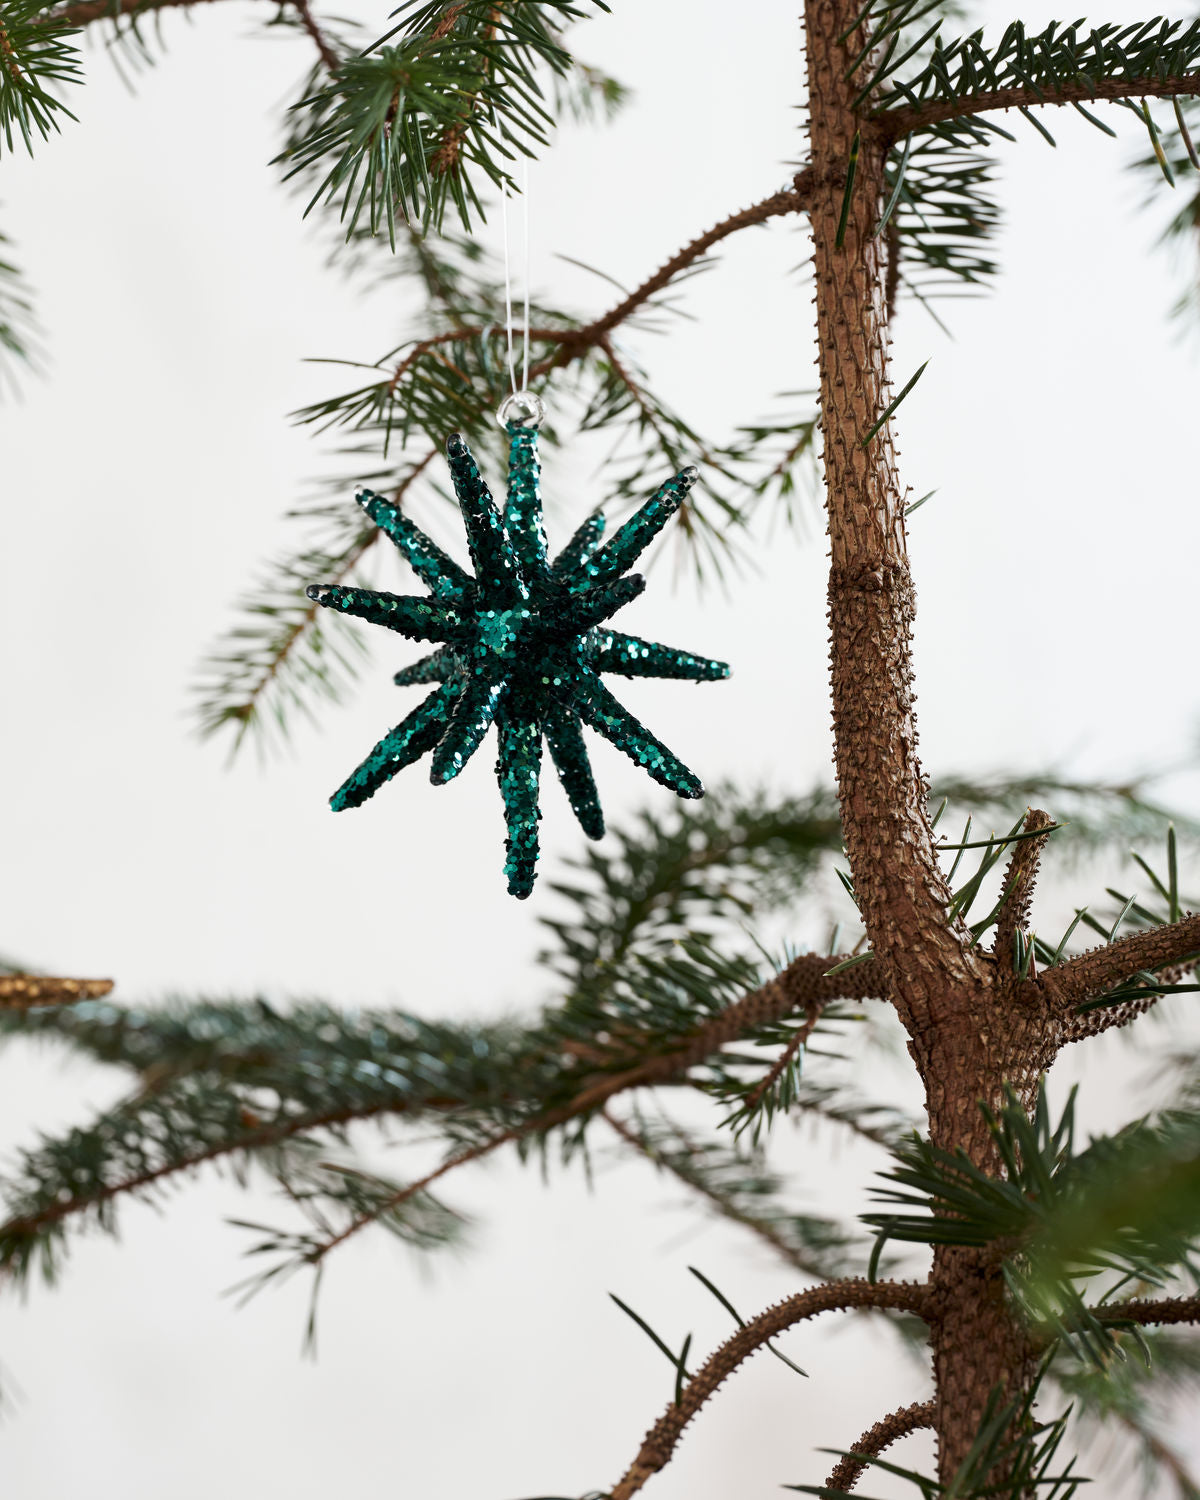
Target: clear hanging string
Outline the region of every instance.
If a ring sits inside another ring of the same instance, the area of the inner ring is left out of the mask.
[[[528,390],[530,335],[530,266],[531,260],[529,222],[528,166],[526,157],[522,157],[520,167],[520,188],[522,215],[523,283],[523,305],[521,379],[518,385],[514,341],[510,236],[509,225],[509,194],[507,178],[501,181],[507,360],[511,392],[501,405],[496,417],[501,425],[537,426],[544,416],[545,409],[540,397]]]

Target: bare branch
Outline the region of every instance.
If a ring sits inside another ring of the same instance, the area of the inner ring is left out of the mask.
[[[799,1050],[806,1045],[820,1018],[822,1006],[814,1005],[809,1007],[804,1023],[798,1028],[778,1058],[746,1100],[743,1109],[747,1115],[751,1114],[790,1066]]]
[[[106,979],[76,979],[17,973],[0,975],[0,1010],[23,1010],[31,1007],[72,1003],[82,1000],[99,998],[110,993],[114,987],[114,981]]]
[[[99,20],[114,20],[169,8],[190,8],[193,4],[213,3],[213,0],[75,0],[56,7],[41,18],[43,23],[63,22],[72,27],[82,27]]]
[[[1006,970],[1011,966],[1011,953],[1016,930],[1027,930],[1030,904],[1037,876],[1041,853],[1049,836],[1048,832],[1041,836],[1023,839],[1015,844],[1004,879],[1002,890],[1003,904],[998,918],[992,950]],[[1053,822],[1049,814],[1039,809],[1029,809],[1023,827],[1026,833],[1048,828]]]
[[[325,67],[331,73],[336,72],[340,65],[340,59],[314,17],[308,0],[289,0],[299,17],[304,28],[312,40]]]
[[[1077,1008],[1088,1000],[1102,995],[1121,982],[1142,971],[1156,971],[1200,953],[1200,915],[1192,914],[1178,922],[1147,930],[1088,951],[1041,974],[1037,981],[1043,988],[1052,1011],[1065,1021],[1070,1019]]]
[[[1200,1294],[1191,1296],[1161,1299],[1139,1299],[1105,1304],[1089,1309],[1090,1315],[1105,1323],[1131,1322],[1144,1326],[1191,1323],[1200,1322]]]
[[[1162,996],[1152,989],[1145,995],[1128,999],[1121,1003],[1075,1013],[1061,1022],[1058,1043],[1060,1047],[1092,1038],[1108,1031],[1129,1025],[1153,1008]],[[1184,967],[1176,966],[1158,972],[1156,977],[1165,983],[1176,983],[1188,972]]]
[[[531,379],[566,363],[597,344],[685,270],[701,258],[717,243],[744,228],[765,222],[772,218],[803,211],[807,206],[812,188],[812,172],[806,169],[796,176],[793,188],[781,191],[723,220],[690,242],[624,299],[592,323],[559,334],[562,345],[558,353],[530,368]]]
[[[855,1445],[851,1453],[844,1456],[833,1469],[826,1483],[826,1489],[851,1491],[868,1465],[865,1460],[877,1456],[893,1443],[913,1432],[933,1426],[935,1407],[934,1401],[913,1404],[896,1410],[867,1430]]]
[[[822,1312],[858,1308],[897,1309],[925,1317],[928,1310],[928,1287],[923,1283],[887,1281],[878,1283],[856,1278],[825,1283],[797,1294],[757,1315],[714,1352],[683,1390],[679,1401],[672,1404],[649,1432],[633,1464],[611,1492],[610,1500],[630,1500],[654,1474],[667,1465],[687,1425],[727,1378],[752,1354],[780,1333]]]
[[[1032,109],[1044,106],[1058,107],[1080,103],[1140,98],[1188,96],[1200,93],[1200,71],[1162,80],[1156,77],[1102,79],[1092,83],[1082,80],[1043,90],[1017,86],[985,92],[952,100],[938,100],[922,106],[884,110],[874,118],[873,124],[882,131],[884,138],[891,144],[916,130],[946,121],[964,118],[997,110]]]
[[[806,200],[806,174],[801,174],[794,189],[783,191],[724,220],[688,244],[635,291],[594,321],[576,328],[530,327],[530,340],[559,346],[553,352],[531,366],[528,377],[532,380],[587,354],[592,348],[603,347],[616,373],[644,409],[644,396],[614,352],[608,335],[712,246],[738,230],[787,213],[801,211]],[[395,368],[389,380],[389,392],[394,391],[405,374],[425,354],[439,345],[476,340],[491,331],[491,326],[475,324],[444,330],[415,342]]]

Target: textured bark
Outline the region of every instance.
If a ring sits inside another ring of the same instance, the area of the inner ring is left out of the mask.
[[[630,1500],[650,1478],[668,1463],[685,1428],[730,1375],[751,1355],[775,1336],[822,1312],[862,1308],[891,1309],[926,1316],[929,1299],[927,1288],[921,1284],[889,1281],[876,1283],[854,1278],[812,1287],[760,1313],[715,1351],[686,1385],[678,1402],[673,1402],[647,1435],[636,1459],[609,1494],[608,1500]]]
[[[885,147],[871,137],[862,138],[842,246],[836,244],[852,147],[860,125],[850,108],[852,88],[844,79],[847,50],[833,40],[855,13],[846,0],[809,0],[806,14],[810,108],[813,236],[823,444],[831,556],[829,604],[835,755],[847,852],[871,946],[893,979],[895,1001],[909,1027],[942,1008],[952,986],[977,986],[982,965],[944,918],[949,892],[934,856],[925,785],[917,755],[910,652],[914,605],[903,518],[904,501],[889,424],[865,441],[892,398],[888,373],[887,242],[873,233],[881,212]]]
[[[893,1412],[865,1432],[848,1454],[843,1457],[831,1472],[826,1485],[827,1489],[851,1491],[868,1466],[867,1459],[876,1457],[901,1438],[932,1425],[935,1409],[932,1401],[908,1405]]]
[[[937,862],[917,746],[910,650],[915,604],[906,548],[904,501],[890,421],[868,439],[892,398],[888,365],[888,239],[873,234],[882,210],[886,144],[850,108],[856,86],[844,76],[860,38],[835,42],[857,12],[851,0],[807,0],[806,17],[811,139],[811,196],[824,458],[830,541],[829,611],[836,762],[845,842],[862,916],[891,998],[910,1036],[910,1050],[925,1083],[932,1141],[948,1149],[965,1149],[980,1165],[993,1163],[993,1144],[978,1109],[981,1100],[998,1107],[1007,1082],[1031,1103],[1040,1074],[1053,1056],[1055,1031],[1045,993],[1012,973],[1011,963],[979,952],[961,921],[948,920],[949,889]],[[997,1387],[1016,1395],[1032,1375],[1032,1352],[1007,1303],[999,1267],[986,1251],[943,1248],[936,1253],[931,1280],[935,1426],[941,1479],[949,1482],[971,1445],[990,1395]],[[857,136],[858,152],[853,194],[845,207],[847,170]],[[1021,881],[1022,910],[1030,881]]]
[[[82,1000],[102,997],[113,991],[113,981],[106,979],[79,979],[17,973],[0,974],[0,1009],[25,1009],[35,1006],[66,1004]]]

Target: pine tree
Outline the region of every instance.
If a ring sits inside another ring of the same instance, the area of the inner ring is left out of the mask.
[[[806,1284],[750,1319],[697,1271],[738,1328],[702,1362],[621,1304],[672,1364],[673,1397],[622,1475],[597,1495],[628,1500],[668,1463],[692,1418],[752,1353],[819,1313],[886,1312],[931,1358],[934,1396],[888,1414],[842,1452],[818,1495],[847,1494],[872,1464],[909,1479],[923,1495],[1070,1495],[1079,1482],[1064,1451],[1065,1405],[1120,1420],[1184,1495],[1197,1486],[1153,1429],[1154,1391],[1200,1372],[1196,1345],[1171,1331],[1200,1321],[1195,1258],[1200,1227],[1200,1118],[1192,1079],[1173,1108],[1077,1145],[1070,1106],[1052,1112],[1041,1081],[1061,1049],[1137,1023],[1165,995],[1199,989],[1200,923],[1182,896],[1175,826],[1159,861],[1138,857],[1150,896],[1108,890],[1112,911],[1083,909],[1054,941],[1033,930],[1034,883],[1049,844],[1157,834],[1167,817],[1138,787],[1095,787],[1054,779],[930,786],[917,759],[906,520],[916,507],[898,473],[893,420],[922,370],[891,380],[888,334],[899,296],[987,282],[995,217],[988,143],[1014,111],[1044,137],[1053,112],[1070,108],[1111,134],[1104,110],[1129,109],[1149,135],[1148,167],[1171,181],[1198,165],[1186,101],[1200,89],[1200,22],[958,33],[946,0],[810,0],[805,17],[808,87],[804,160],[790,185],[700,234],[632,291],[589,319],[552,306],[532,309],[530,385],[572,410],[577,428],[631,435],[612,497],[630,502],[699,455],[708,481],[680,505],[676,530],[699,568],[719,572],[752,507],[788,504],[805,461],[819,448],[830,543],[829,614],[837,789],[783,800],[725,787],[673,814],[647,813],[557,885],[571,912],[549,924],[562,1001],[531,1022],[460,1025],[325,1006],[196,1000],[145,1011],[115,1004],[107,982],[38,976],[10,964],[0,983],[6,1030],[51,1036],[137,1080],[120,1104],[26,1152],[10,1181],[0,1260],[12,1281],[59,1267],[70,1232],[91,1223],[112,1231],[119,1205],[211,1161],[255,1162],[274,1177],[302,1218],[301,1228],[255,1229],[262,1285],[305,1269],[317,1279],[335,1248],[372,1226],[420,1248],[453,1244],[461,1221],[440,1194],[449,1173],[502,1149],[584,1162],[594,1137],[610,1136],[771,1247]],[[564,0],[406,0],[386,35],[371,40],[290,0],[275,22],[308,34],[316,55],[278,163],[313,212],[333,211],[350,265],[386,242],[395,270],[423,292],[426,324],[364,383],[309,408],[307,422],[351,434],[358,474],[402,512],[434,478],[446,434],[460,432],[495,465],[494,410],[505,390],[503,285],[472,233],[520,156],[544,150],[558,114],[615,108],[622,89],[571,54],[569,26],[594,8]],[[715,246],[746,227],[793,215],[811,227],[820,388],[817,408],[711,443],[666,406],[613,338],[646,320]],[[297,713],[334,702],[359,666],[360,636],[304,594],[311,581],[347,582],[383,533],[337,497],[305,512],[306,542],[256,581],[241,620],[211,655],[197,693],[198,729],[242,743],[286,734]],[[0,3],[0,136],[7,151],[61,126],[80,70],[75,34],[96,25],[136,56],[152,5]],[[765,1153],[776,1120],[807,1111],[887,1145],[894,1162],[862,1227],[789,1207]],[[866,1001],[897,1016],[927,1099],[923,1132],[910,1133],[898,1113],[821,1078],[819,1040],[862,1034]],[[777,955],[749,949],[737,923],[776,912],[799,924],[819,873],[835,868],[862,921],[853,946]],[[443,1156],[419,1181],[388,1180],[354,1162],[346,1131],[365,1119],[437,1133]],[[35,357],[30,298],[7,263],[0,265],[0,351],[19,364]],[[937,1477],[918,1475],[879,1457],[890,1444],[924,1427],[937,1435]],[[710,1101],[704,1134],[666,1102],[681,1085]],[[931,1247],[931,1271],[918,1280],[892,1274],[902,1244]],[[949,806],[969,815],[959,839],[938,834]],[[1009,831],[972,839],[973,821],[1003,815]],[[1182,235],[1200,219],[1196,190],[1174,221]]]

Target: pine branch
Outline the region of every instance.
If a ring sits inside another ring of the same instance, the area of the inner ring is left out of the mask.
[[[1179,1110],[1134,1123],[1111,1136],[1095,1137],[1083,1152],[1073,1151],[1073,1096],[1057,1125],[1053,1126],[1043,1097],[1030,1118],[1010,1090],[1009,1101],[998,1115],[982,1110],[994,1144],[992,1170],[976,1164],[963,1150],[948,1151],[917,1139],[894,1150],[900,1168],[884,1175],[898,1187],[877,1190],[875,1197],[904,1207],[905,1212],[861,1216],[879,1231],[878,1248],[886,1239],[986,1249],[1027,1322],[1075,1343],[1100,1368],[1111,1361],[1114,1345],[1109,1320],[1097,1319],[1082,1297],[1078,1282],[1109,1272],[1161,1286],[1177,1267],[1192,1271],[1200,1227],[1200,1114]]]
[[[672,1081],[719,1052],[726,1044],[802,1006],[806,1011],[817,1012],[835,998],[846,998],[842,974],[827,978],[825,972],[839,961],[808,954],[759,989],[737,1001],[699,1030],[693,1039],[672,1051],[644,1057],[619,1071],[602,1076],[565,1103],[529,1116],[454,1153],[419,1181],[406,1186],[320,1245],[311,1258],[314,1264],[354,1234],[369,1226],[377,1213],[395,1210],[453,1169],[478,1160],[501,1147],[547,1134],[571,1122],[596,1113],[616,1094]]]
[[[574,988],[621,967],[638,946],[705,934],[729,912],[759,918],[795,898],[815,872],[822,857],[840,848],[840,828],[833,794],[820,788],[805,797],[773,798],[719,785],[701,802],[675,805],[666,816],[647,810],[637,820],[612,831],[610,847],[588,850],[581,858],[568,861],[569,876],[554,885],[555,892],[569,900],[573,912],[562,919],[542,919],[558,940],[558,952],[541,954]]]
[[[807,1010],[803,1024],[797,1027],[781,1053],[760,1082],[752,1090],[746,1099],[743,1109],[747,1116],[754,1114],[765,1098],[776,1086],[787,1071],[797,1065],[799,1055],[808,1042],[819,1021],[821,1013],[820,1008],[813,1006]]]
[[[10,243],[8,237],[0,232],[0,395],[6,385],[15,390],[18,384],[18,371],[22,368],[37,372],[41,365],[39,332],[31,295],[19,268],[4,258],[6,246]]]
[[[777,193],[729,216],[691,241],[635,289],[601,316],[571,333],[558,354],[531,367],[530,378],[539,377],[577,356],[578,350],[593,347],[642,308],[705,255],[717,243],[744,228],[764,223],[772,218],[803,211],[807,206],[813,185],[811,168],[796,175],[794,187]]]
[[[304,29],[313,41],[323,65],[331,73],[335,73],[341,64],[341,59],[315,18],[308,0],[288,0],[295,10]]]
[[[911,1433],[933,1425],[935,1405],[932,1400],[897,1409],[865,1432],[855,1445],[851,1453],[843,1457],[834,1468],[826,1482],[827,1490],[851,1492],[867,1466],[866,1459],[876,1457],[895,1442]]]
[[[680,1395],[648,1433],[635,1461],[610,1493],[610,1500],[630,1500],[652,1476],[667,1465],[687,1425],[729,1376],[756,1351],[779,1334],[824,1311],[838,1311],[856,1308],[897,1309],[925,1317],[930,1314],[925,1284],[893,1281],[873,1282],[856,1279],[829,1282],[797,1294],[757,1315],[717,1350],[683,1388]]]
[[[591,322],[575,326],[565,322],[560,326],[530,329],[531,341],[558,344],[557,351],[531,363],[530,382],[540,379],[553,370],[581,358],[646,307],[678,277],[692,268],[714,245],[742,229],[767,222],[772,218],[803,211],[809,196],[811,173],[800,173],[795,188],[781,191],[724,219],[686,245],[636,289]],[[496,330],[496,324],[459,326],[417,342],[392,377],[393,388],[413,362],[428,349],[440,343],[473,340]]]
[[[913,132],[946,122],[954,122],[997,110],[1027,110],[1043,106],[1061,107],[1082,103],[1153,98],[1189,97],[1200,94],[1200,70],[1177,77],[1144,76],[1091,81],[1085,79],[1046,85],[1044,89],[1026,86],[1014,86],[948,101],[887,111],[876,117],[883,122],[887,140],[897,141]]]
[[[1118,1324],[1126,1323],[1147,1326],[1175,1325],[1200,1322],[1200,1295],[1159,1299],[1134,1299],[1123,1302],[1103,1303],[1088,1309],[1089,1313],[1099,1324]]]
[[[1076,1010],[1087,1001],[1106,994],[1116,985],[1145,971],[1150,972],[1200,956],[1200,915],[1193,915],[1173,923],[1137,933],[1083,953],[1041,973],[1037,981],[1052,1012],[1064,1021],[1070,1020]],[[1096,1030],[1106,1029],[1101,1023]]]
[[[646,1055],[646,1037],[635,1033],[605,1052],[593,1049],[586,1072],[552,1020],[527,1032],[495,1027],[481,1031],[433,1025],[410,1018],[371,1017],[370,1024],[315,1006],[295,1019],[254,1007],[239,1036],[237,1008],[208,1006],[204,1020],[122,1012],[111,1006],[28,1012],[6,1018],[6,1029],[65,1037],[93,1055],[142,1069],[148,1087],[82,1129],[27,1155],[13,1217],[0,1228],[0,1260],[26,1269],[36,1249],[51,1257],[64,1220],[91,1211],[111,1230],[111,1203],[126,1194],[144,1191],[202,1164],[240,1153],[258,1154],[302,1134],[369,1118],[434,1116],[458,1145],[432,1176],[373,1203],[373,1214],[393,1212],[451,1169],[510,1143],[540,1138],[574,1120],[587,1119],[619,1092],[676,1081],[748,1032],[812,1004],[860,993],[867,963],[826,979],[837,958],[807,954],[779,975]],[[305,1061],[313,1027],[322,1038],[326,1064],[315,1072]],[[327,1035],[330,1027],[341,1031],[338,1066]],[[338,1243],[371,1221],[369,1214],[338,1235]],[[513,1076],[522,1078],[523,1093],[511,1093]],[[274,1100],[272,1119],[261,1100]]]
[[[240,1152],[248,1157],[264,1153],[314,1129],[340,1126],[381,1111],[357,1108],[281,1117],[266,1125],[232,1095],[208,1097],[205,1128],[218,1130],[218,1140],[84,1192],[58,1192],[52,1201],[37,1201],[0,1224],[0,1266],[22,1279],[30,1272],[35,1254],[40,1254],[45,1275],[51,1279],[57,1266],[56,1253],[66,1219],[93,1213],[102,1229],[113,1231],[112,1203],[122,1196],[143,1194],[182,1173]],[[109,1114],[104,1123],[115,1131],[133,1126],[129,1108],[142,1102],[142,1096],[136,1096]],[[187,1106],[189,1121],[196,1121],[195,1098]],[[183,1100],[172,1101],[182,1110]],[[54,1148],[49,1145],[42,1148],[44,1154]]]
[[[55,6],[46,12],[43,18],[44,23],[63,23],[75,28],[82,28],[96,21],[115,20],[165,9],[178,8],[189,9],[196,4],[212,4],[215,0],[74,0],[74,2]],[[287,0],[294,4],[297,0]]]
[[[99,998],[110,993],[115,986],[112,980],[82,980],[14,972],[0,974],[0,1010],[21,1010],[35,1006],[69,1004],[82,1000]]]
[[[951,123],[969,126],[975,116],[996,109],[1017,108],[1026,112],[1044,104],[1059,105],[1193,93],[1200,82],[1200,22],[1154,20],[1124,26],[1051,23],[1031,37],[1020,20],[1009,24],[998,44],[985,45],[982,29],[945,43],[938,34],[940,19],[898,59],[894,59],[895,35],[914,5],[869,7],[865,17],[871,35],[851,69],[861,83],[857,104],[871,97],[873,126],[893,141],[912,131]],[[932,38],[932,53],[920,60],[919,70],[897,78],[909,58]],[[893,33],[893,42],[879,62],[866,59],[886,33]]]
[[[0,133],[6,150],[12,152],[15,132],[32,155],[34,133],[45,139],[60,126],[60,115],[75,121],[75,116],[55,94],[60,85],[81,83],[82,74],[77,51],[71,40],[76,28],[60,17],[46,17],[38,0],[7,0],[0,10]]]
[[[1143,1447],[1145,1460],[1153,1478],[1157,1480],[1160,1471],[1165,1471],[1174,1479],[1178,1492],[1179,1500],[1200,1500],[1200,1484],[1181,1455],[1158,1434],[1149,1429],[1146,1425],[1135,1422],[1127,1413],[1119,1411],[1115,1414],[1118,1421]]]
[[[482,210],[480,178],[495,186],[514,185],[505,164],[547,145],[554,118],[543,104],[539,74],[566,75],[573,61],[561,43],[560,27],[587,14],[571,0],[513,0],[502,8],[487,0],[463,0],[452,6],[415,2],[392,13],[404,17],[364,53],[344,59],[326,84],[295,105],[296,129],[280,161],[287,165],[286,177],[304,176],[317,182],[306,212],[321,202],[339,201],[349,236],[361,221],[374,234],[385,224],[393,247],[398,223],[413,221],[439,229],[448,206],[467,230]]]

